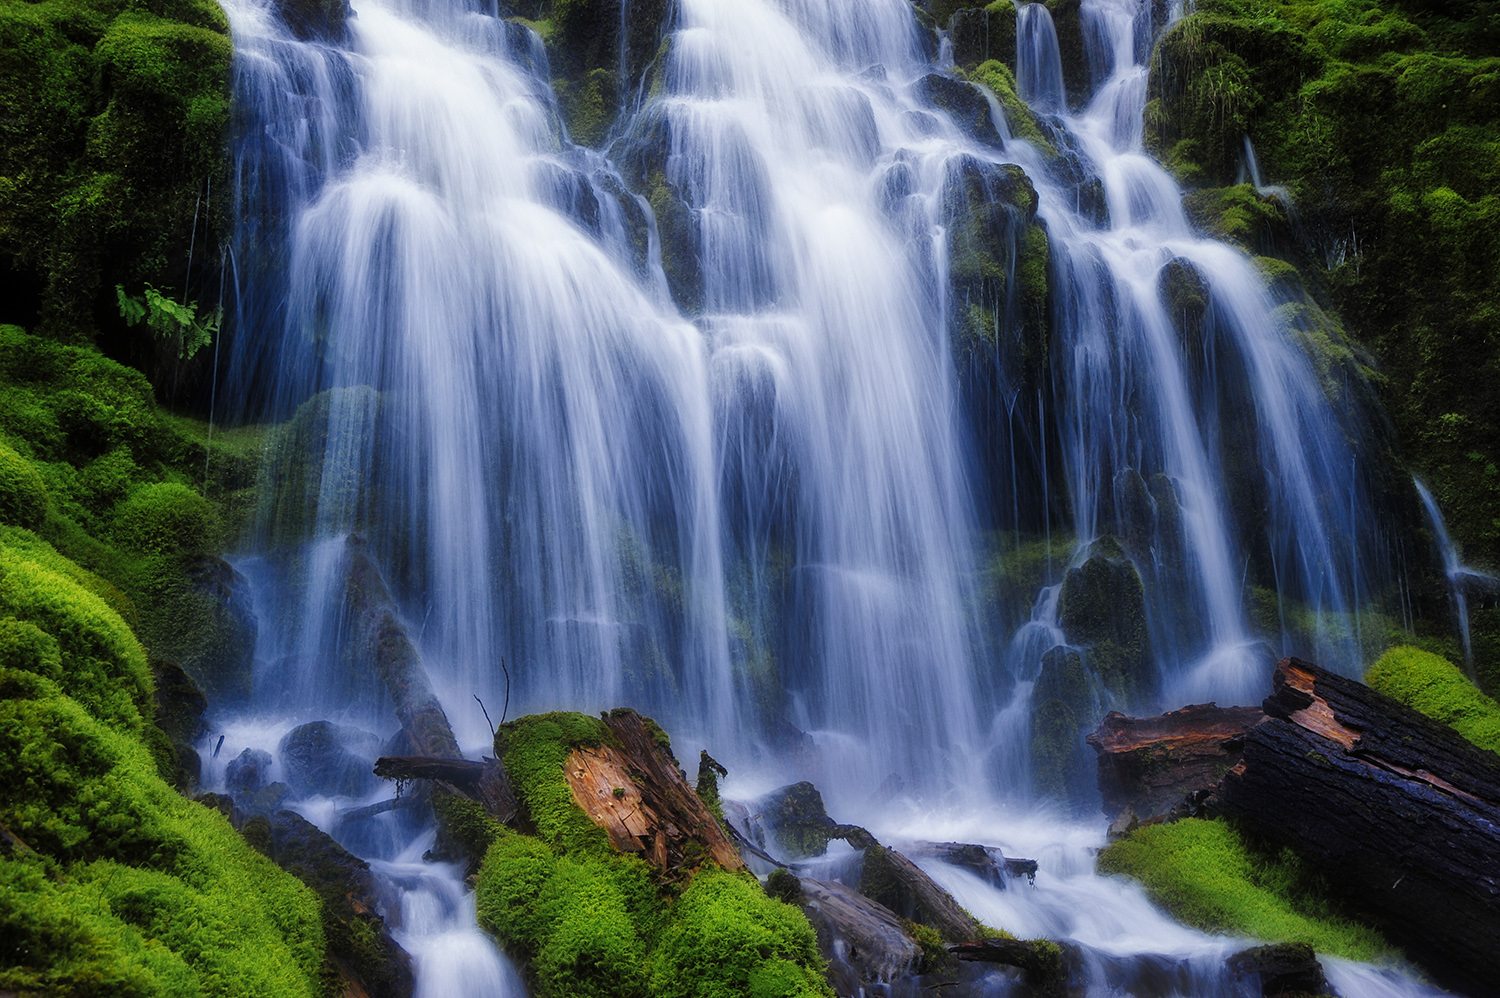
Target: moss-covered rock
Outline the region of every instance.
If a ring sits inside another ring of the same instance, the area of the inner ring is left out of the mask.
[[[1087,665],[1109,689],[1127,703],[1139,701],[1154,689],[1155,678],[1149,652],[1145,616],[1144,587],[1139,573],[1115,540],[1108,538],[1095,543],[1087,560],[1066,574],[1059,594],[1058,621],[1070,643],[1084,647]]]
[[[1500,704],[1483,693],[1456,667],[1442,657],[1415,647],[1402,645],[1389,650],[1371,665],[1365,676],[1366,683],[1374,689],[1454,729],[1475,745],[1500,754]]]
[[[1085,732],[1097,722],[1099,711],[1090,676],[1078,651],[1060,646],[1049,650],[1043,657],[1041,669],[1032,691],[1030,727],[1031,774],[1033,790],[1050,799],[1079,801],[1087,797],[1094,766],[1084,740]]]
[[[134,490],[116,509],[114,531],[116,542],[128,549],[152,555],[179,554],[196,554],[211,550],[219,539],[219,526],[215,509],[210,503],[189,486],[173,482],[161,482],[144,485]]]
[[[0,442],[0,523],[11,524],[34,530],[41,526],[46,517],[48,500],[45,481],[35,467],[11,448]]]

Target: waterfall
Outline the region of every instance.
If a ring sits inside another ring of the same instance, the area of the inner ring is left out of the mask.
[[[1268,592],[1280,616],[1316,621],[1303,653],[1355,667],[1361,614],[1383,583],[1379,530],[1364,475],[1362,413],[1335,408],[1303,330],[1250,257],[1194,231],[1178,188],[1142,145],[1152,4],[1084,0],[1089,86],[1067,94],[1055,25],[1040,4],[1018,8],[1017,76],[1052,151],[1022,137],[995,97],[938,74],[906,0],[679,0],[655,78],[604,154],[569,141],[539,37],[482,4],[357,0],[347,32],[299,38],[264,0],[224,0],[236,43],[236,302],[227,376],[244,418],[281,420],[245,571],[261,604],[256,711],[280,719],[334,718],[388,733],[389,700],[349,653],[344,538],[361,536],[379,565],[465,748],[483,749],[490,731],[471,695],[521,712],[634,705],[660,718],[680,745],[707,745],[744,781],[814,775],[841,816],[937,837],[934,807],[1006,822],[1061,888],[996,910],[1022,925],[1085,942],[1105,983],[1139,952],[1178,952],[1190,994],[1229,945],[1176,928],[1151,941],[1124,929],[1152,916],[1142,894],[1092,874],[1098,832],[1068,824],[1028,791],[1030,705],[1044,654],[1070,642],[1059,611],[1061,573],[1107,551],[1143,577],[1149,704],[1259,701],[1272,651],[1292,630],[1251,619],[1252,585]],[[426,994],[457,988],[445,946],[472,954],[460,891],[429,883],[405,889]],[[984,582],[991,551],[1025,535],[1046,537],[1048,570],[1035,590],[996,598]],[[412,828],[399,843],[362,844],[395,883],[412,876]],[[1048,303],[1027,302],[1022,254],[1048,245]],[[978,914],[1002,903],[955,880]],[[984,256],[965,227],[982,215]],[[512,980],[486,957],[476,975]]]
[[[1453,607],[1454,621],[1458,633],[1465,666],[1473,679],[1473,661],[1468,602],[1470,586],[1493,592],[1500,591],[1500,578],[1478,571],[1463,564],[1458,550],[1448,533],[1445,520],[1435,498],[1425,484],[1413,478],[1413,485],[1424,507],[1442,563]]]

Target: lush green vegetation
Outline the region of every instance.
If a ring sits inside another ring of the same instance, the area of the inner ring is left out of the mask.
[[[1440,656],[1412,646],[1399,646],[1388,651],[1369,667],[1365,679],[1371,687],[1436,720],[1452,727],[1475,745],[1500,754],[1500,704],[1478,690],[1458,668]]]
[[[1296,262],[1312,292],[1336,308],[1345,329],[1377,356],[1379,388],[1395,421],[1405,458],[1430,484],[1472,560],[1500,563],[1500,394],[1492,390],[1500,371],[1500,88],[1500,18],[1482,2],[1436,5],[1414,0],[1204,0],[1162,39],[1153,62],[1147,136],[1181,178],[1206,190],[1194,197],[1199,217],[1223,235]],[[1235,182],[1246,134],[1254,142],[1267,182],[1287,186],[1296,212]]]
[[[828,994],[813,929],[797,908],[768,896],[751,875],[709,868],[678,872],[679,879],[659,877],[643,860],[614,851],[604,833],[576,805],[563,771],[572,748],[610,743],[610,732],[600,720],[579,714],[555,713],[524,718],[503,727],[496,741],[535,836],[490,826],[492,841],[478,875],[479,922],[527,962],[539,994],[557,996],[751,996],[787,998]]]
[[[1140,827],[1099,854],[1099,870],[1139,879],[1153,899],[1179,920],[1202,929],[1269,940],[1307,943],[1320,952],[1363,961],[1377,961],[1390,955],[1390,948],[1374,931],[1341,918],[1318,896],[1316,875],[1289,852],[1266,856],[1253,850],[1229,824],[1218,820],[1186,819],[1177,822]]]
[[[229,114],[228,90],[230,47],[224,14],[212,0],[5,0],[0,3],[0,132],[0,272],[19,278],[10,285],[23,290],[6,319],[39,320],[52,334],[85,339],[96,325],[119,325],[115,284],[134,297],[149,283],[180,289],[206,275],[227,175],[224,136]],[[196,227],[203,252],[190,275],[187,254]]]

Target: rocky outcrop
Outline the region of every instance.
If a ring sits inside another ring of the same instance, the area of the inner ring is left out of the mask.
[[[1332,991],[1312,947],[1301,943],[1281,943],[1255,947],[1234,954],[1227,961],[1231,974],[1237,981],[1254,988],[1264,998],[1297,998],[1310,995],[1331,995]]]
[[[1087,559],[1065,575],[1058,601],[1058,621],[1070,643],[1084,648],[1087,665],[1120,700],[1127,704],[1145,699],[1155,686],[1147,640],[1144,587],[1139,572],[1113,537],[1094,542]]]
[[[1220,708],[1213,704],[1193,705],[1157,717],[1134,718],[1112,711],[1086,740],[1098,755],[1098,777],[1105,813],[1112,819],[1111,834],[1121,834],[1138,825],[1210,813],[1223,775],[1240,762],[1246,732],[1264,716],[1259,707]]]

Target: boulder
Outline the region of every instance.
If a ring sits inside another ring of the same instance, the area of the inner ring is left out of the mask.
[[[1326,996],[1332,993],[1321,966],[1312,947],[1303,943],[1280,943],[1255,947],[1241,951],[1228,958],[1227,964],[1232,975],[1238,982],[1255,988],[1265,998],[1295,998],[1312,995]]]
[[[287,782],[295,793],[302,797],[311,795],[361,797],[370,793],[379,782],[373,773],[372,766],[380,748],[379,737],[355,728],[324,721],[315,721],[298,726],[281,739],[277,753]]]
[[[839,882],[804,879],[800,881],[801,907],[817,933],[820,950],[829,962],[829,979],[839,994],[863,994],[873,985],[885,985],[918,972],[923,957],[922,948],[909,936],[901,919],[892,911]]]
[[[764,845],[783,860],[795,860],[824,855],[830,839],[837,838],[837,825],[827,813],[820,793],[812,783],[805,781],[779,788],[748,804],[752,828],[764,832]]]
[[[935,73],[930,73],[920,79],[914,90],[919,98],[946,112],[961,131],[978,142],[996,149],[1003,148],[1004,143],[993,119],[990,102],[982,90],[972,83]]]
[[[247,748],[227,764],[225,772],[225,785],[231,796],[237,799],[242,796],[252,794],[266,786],[273,761],[270,754],[262,750]]]
[[[1113,694],[1127,703],[1143,701],[1155,689],[1146,627],[1144,586],[1136,568],[1113,537],[1096,540],[1087,559],[1065,575],[1058,601],[1058,622],[1071,644],[1085,648],[1085,662]]]

